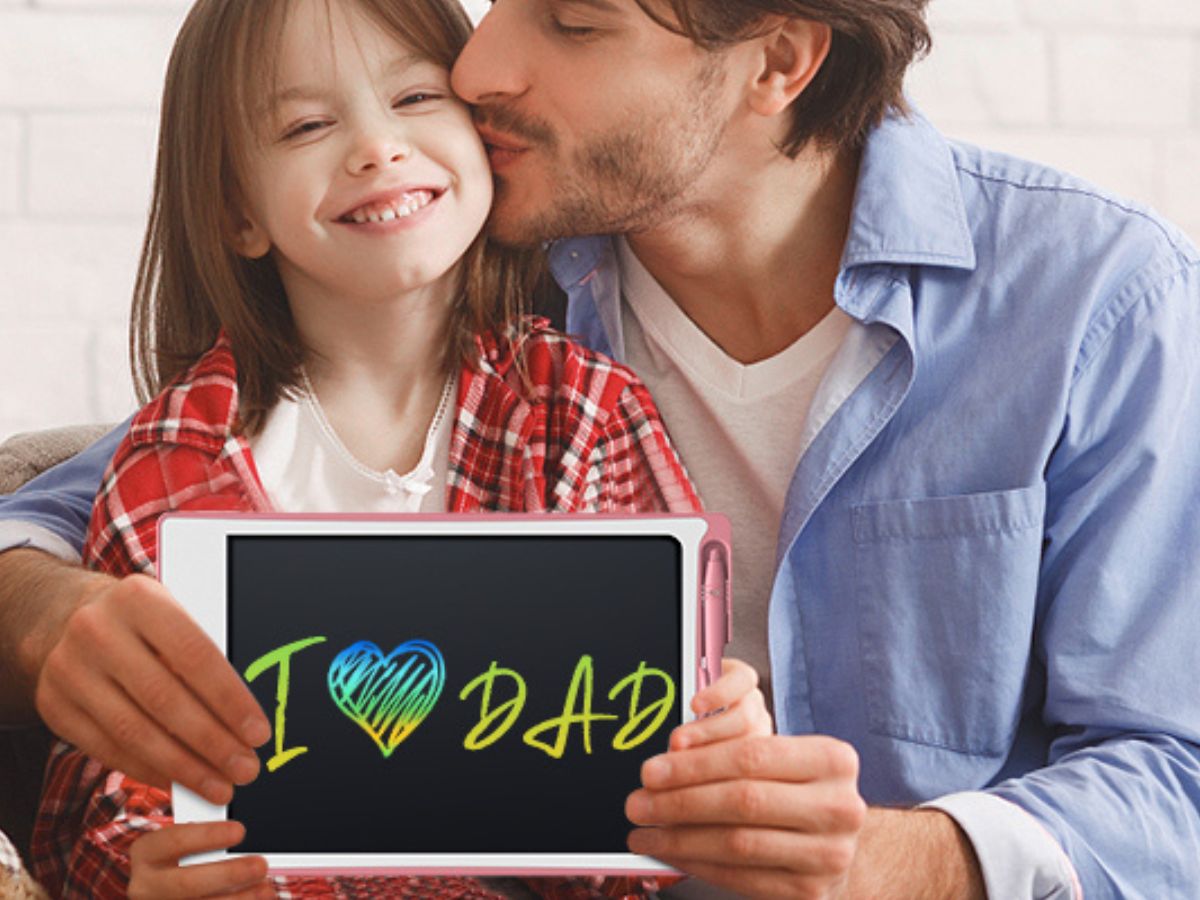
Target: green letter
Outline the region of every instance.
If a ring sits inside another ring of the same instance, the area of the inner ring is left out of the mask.
[[[619,693],[632,683],[632,692],[630,704],[629,720],[618,732],[613,741],[613,749],[620,751],[632,749],[647,740],[660,727],[672,708],[675,696],[675,686],[672,678],[662,670],[646,667],[644,661],[639,663],[638,669],[615,685],[608,695],[609,700],[614,700]],[[642,710],[638,710],[641,689],[644,678],[650,675],[656,676],[662,679],[666,687],[665,695]],[[641,724],[647,717],[657,713],[652,723],[638,736],[630,739],[629,734]]]
[[[275,739],[275,753],[267,762],[268,771],[273,772],[294,758],[306,752],[308,747],[297,747],[284,751],[286,707],[289,687],[291,657],[302,649],[325,641],[326,637],[313,637],[296,641],[273,650],[255,660],[246,670],[244,676],[247,682],[252,682],[263,672],[274,665],[279,664],[279,675],[277,680],[275,723],[274,735]]]
[[[496,662],[492,661],[487,671],[474,679],[463,688],[459,696],[464,701],[474,689],[483,684],[484,688],[479,721],[471,730],[464,741],[463,748],[473,751],[484,749],[502,737],[509,729],[523,708],[526,698],[526,686],[522,677],[514,670],[498,668]],[[495,678],[500,675],[512,678],[516,683],[517,695],[489,712],[489,707]],[[505,713],[509,713],[493,734],[481,739],[481,734],[499,717]]]
[[[570,726],[577,722],[583,724],[585,752],[591,754],[590,725],[593,720],[616,719],[615,715],[592,713],[593,674],[591,656],[583,655],[577,665],[565,701],[562,715],[548,720],[528,729],[524,735],[524,743],[542,750],[555,759],[561,758],[564,753]],[[553,745],[537,740],[536,736],[544,731],[558,728],[558,735]],[[585,678],[583,709],[581,713],[574,713],[580,683]]]

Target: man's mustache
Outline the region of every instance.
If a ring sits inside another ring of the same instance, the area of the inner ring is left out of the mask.
[[[532,144],[541,144],[553,149],[557,144],[557,138],[548,124],[529,116],[519,113],[510,107],[491,105],[472,107],[473,120],[477,126],[484,126],[498,132],[502,132]]]

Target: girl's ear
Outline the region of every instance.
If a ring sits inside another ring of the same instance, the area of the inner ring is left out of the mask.
[[[800,18],[787,17],[781,19],[763,35],[757,39],[761,48],[761,68],[751,89],[749,100],[751,108],[761,116],[774,116],[787,109],[814,78],[828,55],[832,39],[832,30],[828,25]]]
[[[271,241],[265,230],[250,216],[239,214],[231,217],[228,226],[228,240],[238,254],[250,259],[258,259],[264,256],[270,251]]]

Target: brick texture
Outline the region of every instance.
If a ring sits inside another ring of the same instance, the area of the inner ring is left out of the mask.
[[[188,5],[187,0],[0,0],[0,273],[0,438],[14,431],[82,421],[111,421],[133,409],[125,351],[125,324],[150,183],[157,100],[170,44]],[[936,45],[930,58],[915,67],[907,87],[917,105],[948,134],[1069,170],[1167,214],[1196,238],[1200,238],[1200,0],[931,0],[930,19]],[[487,0],[468,0],[467,9],[477,17],[486,11]]]

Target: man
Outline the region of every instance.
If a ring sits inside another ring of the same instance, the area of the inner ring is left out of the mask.
[[[708,507],[730,513],[735,526],[735,654],[768,673],[779,735],[680,749],[648,763],[626,810],[639,828],[629,844],[714,883],[751,896],[962,897],[1183,896],[1200,884],[1200,700],[1186,685],[1200,631],[1192,610],[1200,568],[1191,514],[1200,498],[1195,434],[1200,433],[1200,255],[1170,226],[1060,174],[943,140],[922,118],[903,115],[902,74],[927,41],[921,0],[498,0],[458,62],[453,87],[476,108],[498,181],[492,234],[514,244],[553,240],[551,268],[568,298],[567,328],[631,364],[648,383]],[[36,708],[58,733],[144,780],[177,778],[218,800],[255,773],[249,747],[266,737],[262,714],[152,580],[113,583],[19,548],[0,557],[0,635],[20,652],[7,702],[12,717]],[[69,556],[115,435],[5,508],[11,537]],[[147,648],[179,648],[194,667],[168,673]],[[92,683],[86,704],[71,692]]]

